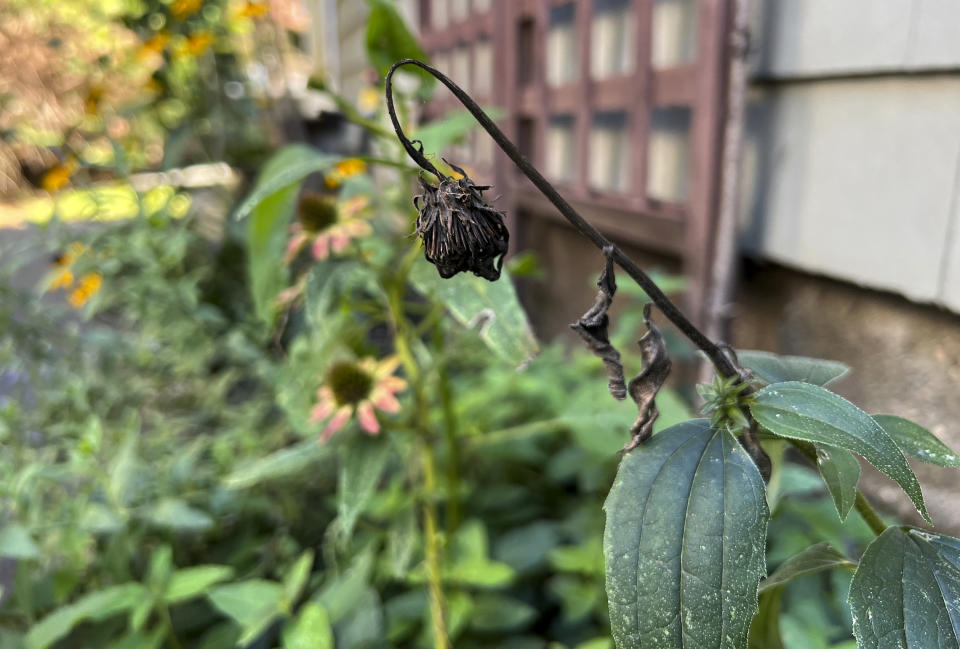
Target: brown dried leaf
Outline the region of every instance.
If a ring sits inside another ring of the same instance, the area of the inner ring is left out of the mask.
[[[584,340],[591,351],[603,361],[608,377],[608,388],[613,397],[622,401],[626,396],[626,388],[623,368],[618,350],[610,343],[608,332],[609,319],[608,311],[612,303],[616,288],[612,256],[612,246],[603,250],[606,257],[606,264],[597,284],[599,288],[594,304],[577,322],[570,325]]]
[[[659,414],[655,404],[655,397],[669,374],[672,365],[663,335],[650,319],[652,303],[644,305],[643,317],[648,330],[638,342],[643,360],[643,370],[629,382],[627,390],[638,407],[639,415],[631,430],[632,439],[625,448],[627,452],[638,446],[651,436],[654,423]]]

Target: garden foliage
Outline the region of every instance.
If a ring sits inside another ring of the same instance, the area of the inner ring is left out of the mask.
[[[744,351],[739,359],[754,379],[750,391],[723,379],[706,389],[710,419],[693,419],[677,391],[660,390],[653,436],[622,455],[637,407],[609,397],[602,363],[585,351],[537,343],[512,282],[525,269],[509,263],[496,283],[466,273],[442,280],[410,236],[416,215],[409,198],[414,178],[396,142],[381,137],[376,158],[342,159],[299,144],[280,150],[266,163],[221,237],[211,240],[169,204],[108,228],[59,232],[58,261],[42,284],[26,293],[0,283],[0,472],[0,576],[13,575],[0,595],[0,648],[97,647],[283,648],[482,647],[573,649],[823,647],[923,647],[957,649],[960,624],[960,541],[911,527],[885,527],[858,494],[859,455],[899,483],[925,516],[922,493],[904,455],[950,467],[960,464],[955,454],[917,424],[889,415],[870,416],[823,386],[847,371],[841,364]],[[635,341],[644,331],[642,292],[622,283],[617,299],[631,302],[609,331],[625,368],[643,365]],[[376,2],[367,43],[381,69],[413,42],[387,2]],[[748,416],[758,422],[774,470],[767,484],[737,438]],[[461,118],[431,127],[438,150],[464,133]],[[72,279],[96,276],[67,307],[42,291],[77,290]],[[819,475],[784,458],[792,446],[816,463]],[[378,134],[380,122],[350,113]]]

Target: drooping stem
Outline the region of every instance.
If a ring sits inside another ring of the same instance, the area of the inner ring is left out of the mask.
[[[397,136],[412,159],[425,170],[433,174],[442,181],[447,179],[404,134],[396,114],[392,94],[392,74],[403,65],[414,65],[430,73],[452,92],[507,155],[569,222],[601,250],[612,247],[612,258],[647,294],[665,316],[698,348],[705,353],[721,375],[729,377],[739,376],[737,368],[722,350],[696,327],[659,288],[642,269],[575,210],[526,158],[473,99],[448,77],[434,68],[418,60],[404,59],[394,63],[386,77],[386,97],[388,109]]]

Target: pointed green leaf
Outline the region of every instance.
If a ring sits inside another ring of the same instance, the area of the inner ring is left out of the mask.
[[[235,212],[235,219],[243,218],[268,197],[301,181],[312,173],[326,171],[342,158],[326,154],[305,145],[295,144],[284,148],[279,151],[265,163],[254,187]]]
[[[241,627],[242,633],[237,644],[245,646],[257,638],[283,611],[283,587],[279,583],[258,579],[244,581],[220,586],[208,593],[208,599],[220,611],[231,618]]]
[[[154,505],[146,515],[147,519],[156,526],[176,531],[189,532],[202,532],[213,526],[213,519],[206,513],[190,506],[182,500],[174,498],[165,498]]]
[[[247,225],[248,267],[254,304],[258,317],[267,323],[272,320],[275,308],[275,297],[286,285],[288,269],[282,262],[284,252],[289,236],[288,230],[296,207],[296,201],[302,180],[311,173],[328,169],[338,158],[324,154],[303,145],[294,145],[281,150],[265,164],[253,190],[237,211],[237,218],[249,215]]]
[[[874,420],[890,435],[905,454],[927,463],[945,467],[960,467],[960,456],[946,445],[929,431],[918,424],[903,418],[891,415],[873,415]]]
[[[837,568],[852,569],[856,567],[855,563],[838,552],[827,542],[814,545],[784,561],[771,575],[760,584],[760,592],[784,585],[794,579],[825,570]]]
[[[392,2],[388,0],[368,0],[370,7],[370,13],[367,19],[366,46],[368,59],[381,76],[385,76],[392,64],[404,58],[412,58],[428,62],[427,55],[421,47],[418,40],[408,28],[403,17]],[[430,87],[435,83],[435,79],[424,71],[414,66],[405,66],[403,70],[417,75],[424,87]]]
[[[420,256],[411,268],[410,280],[416,288],[442,302],[456,319],[465,326],[478,329],[480,337],[494,353],[516,366],[526,363],[538,352],[539,347],[525,312],[518,299],[510,276],[505,270],[498,281],[491,282],[470,274],[462,273],[448,279],[441,279],[433,266]]]
[[[757,609],[757,585],[764,572],[764,555],[768,514],[762,478],[753,462],[729,431],[711,429],[707,420],[694,420],[666,429],[624,457],[605,505],[607,517],[604,539],[607,577],[606,582],[612,632],[618,649],[646,647],[679,648],[683,647],[745,649],[750,621]]]
[[[281,449],[261,458],[242,465],[225,477],[223,481],[224,486],[230,489],[246,489],[261,483],[295,478],[314,466],[320,461],[332,455],[332,447],[311,439],[287,448]]]
[[[849,367],[841,362],[797,356],[779,355],[763,351],[737,350],[737,356],[741,364],[751,370],[757,378],[769,384],[790,381],[798,381],[823,386],[845,375],[849,371]]]
[[[0,532],[0,557],[6,557],[18,559],[34,559],[40,557],[40,552],[39,548],[33,540],[26,528],[18,524],[7,524]]]
[[[358,517],[364,510],[374,493],[387,466],[391,449],[386,439],[379,437],[375,438],[357,437],[342,448],[337,494],[339,529],[346,539],[351,536]]]
[[[333,633],[326,610],[316,602],[307,602],[300,610],[296,621],[286,626],[283,632],[283,649],[334,649]]]
[[[306,550],[296,561],[284,577],[284,595],[288,604],[292,605],[300,596],[307,582],[313,563],[314,555],[312,550]]]
[[[163,597],[164,602],[171,605],[186,601],[206,593],[212,586],[231,577],[234,571],[230,566],[210,565],[201,565],[175,571],[171,576]]]
[[[892,526],[873,541],[864,553],[850,586],[849,600],[852,609],[855,635],[860,649],[877,649],[891,647],[934,649],[960,649],[960,540],[912,529],[906,531]]]
[[[470,626],[478,631],[485,632],[501,632],[516,631],[520,628],[525,626],[536,617],[536,610],[527,603],[517,599],[496,593],[482,593],[475,596],[473,600],[473,609],[470,619]]]
[[[845,519],[856,500],[857,486],[861,471],[860,464],[854,455],[844,449],[824,444],[816,444],[818,467],[832,497],[841,521]]]
[[[147,591],[142,585],[135,583],[128,583],[89,593],[73,603],[57,609],[31,627],[25,638],[24,646],[28,649],[45,649],[67,635],[74,626],[86,620],[102,620],[130,610],[147,596]]]
[[[750,408],[755,420],[773,433],[784,437],[840,447],[858,454],[900,484],[925,519],[930,520],[916,476],[894,441],[875,420],[847,400],[821,387],[801,382],[792,381],[769,385],[755,394]]]

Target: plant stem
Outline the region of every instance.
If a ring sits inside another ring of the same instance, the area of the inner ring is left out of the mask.
[[[419,60],[403,59],[392,66],[385,79],[387,107],[397,136],[412,159],[419,165],[442,181],[447,179],[404,134],[397,118],[392,95],[392,74],[401,66],[409,64],[417,66],[433,75],[451,91],[517,166],[550,201],[569,222],[601,250],[612,246],[612,258],[647,294],[665,316],[698,348],[706,354],[721,375],[728,377],[740,376],[738,370],[721,348],[709,339],[681,312],[640,267],[577,212],[522,154],[472,98],[444,74]]]
[[[449,639],[447,635],[444,614],[445,605],[440,572],[439,548],[437,538],[436,506],[431,495],[436,491],[435,462],[431,445],[428,440],[421,440],[425,498],[422,506],[424,523],[425,549],[430,609],[431,613],[434,649],[449,649]]]
[[[396,348],[414,393],[415,411],[414,424],[420,437],[419,442],[422,460],[423,496],[421,507],[425,548],[429,602],[431,614],[434,649],[450,649],[444,614],[445,602],[440,571],[440,552],[437,529],[437,510],[435,499],[437,492],[435,459],[433,453],[427,400],[425,395],[423,375],[412,353],[409,342],[410,327],[403,310],[403,296],[404,280],[390,286],[388,295],[395,333]],[[404,277],[413,257],[409,253],[402,262],[400,276]]]
[[[447,472],[447,491],[446,528],[449,534],[453,532],[459,527],[460,515],[459,445],[457,437],[457,422],[453,404],[453,397],[450,378],[445,359],[439,361],[437,381],[439,394],[441,400],[444,423],[444,432],[448,450],[448,454],[446,466]],[[444,337],[442,328],[436,326],[434,338],[435,346],[438,352],[442,357],[444,342]]]
[[[888,527],[883,521],[875,510],[860,490],[858,488],[854,506],[864,521],[877,536],[883,533]]]

